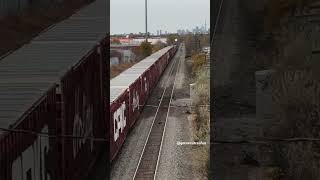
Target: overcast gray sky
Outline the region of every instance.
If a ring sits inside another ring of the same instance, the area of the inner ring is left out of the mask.
[[[210,20],[210,0],[148,0],[148,31],[152,33],[156,33],[160,28],[162,32],[166,31],[171,32],[175,32],[179,29],[187,29],[192,30],[194,27],[204,25],[206,20],[207,24],[207,28],[209,28]],[[110,0],[110,20],[111,26],[110,28],[111,34],[127,33],[131,33],[145,32],[145,18],[144,14],[145,6],[145,0]]]

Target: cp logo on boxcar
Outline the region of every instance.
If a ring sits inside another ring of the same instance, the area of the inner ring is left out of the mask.
[[[16,180],[35,179],[46,179],[50,180],[51,179],[46,166],[47,162],[46,161],[48,155],[49,147],[49,139],[48,137],[44,137],[38,136],[34,143],[25,150],[22,153],[13,163],[12,166],[12,179]],[[48,133],[48,126],[44,126],[42,130],[40,131],[43,133]]]

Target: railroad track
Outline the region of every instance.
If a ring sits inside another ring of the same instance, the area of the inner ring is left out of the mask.
[[[169,76],[167,80],[164,88],[162,92],[161,98],[154,116],[153,122],[151,127],[147,138],[141,155],[134,174],[133,180],[145,179],[155,179],[156,177],[157,170],[162,148],[162,144],[165,132],[166,123],[169,116],[170,108],[171,103],[174,92],[174,88],[178,69],[180,64],[179,51],[178,51],[171,66],[169,70]]]

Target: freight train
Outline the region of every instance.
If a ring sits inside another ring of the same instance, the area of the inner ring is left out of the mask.
[[[83,8],[67,19],[47,29],[27,44],[0,60],[0,180],[83,180],[91,170],[96,160],[102,152],[108,146],[107,142],[97,142],[89,138],[85,139],[79,137],[106,137],[108,127],[105,114],[105,92],[107,77],[106,63],[109,40],[107,36],[107,26],[108,18],[106,14],[107,2],[103,0],[97,0]]]
[[[0,62],[0,180],[82,180],[87,178],[101,154],[109,148],[111,160],[115,157],[121,148],[128,132],[137,119],[142,108],[165,68],[177,50],[177,46],[169,46],[144,59],[115,78],[110,81],[110,102],[106,102],[107,96],[106,91],[107,77],[107,56],[109,41],[107,31],[106,0],[97,0],[67,19],[51,27],[27,44],[4,58]]]
[[[137,120],[142,108],[145,104],[148,97],[155,86],[167,65],[177,51],[177,46],[170,46],[160,50],[136,64],[119,75],[110,81],[110,151],[110,158],[113,160],[123,144],[127,134]]]

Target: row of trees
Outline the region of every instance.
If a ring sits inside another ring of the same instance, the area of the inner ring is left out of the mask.
[[[180,37],[179,37],[181,41],[184,41],[186,48],[186,56],[191,56],[200,52],[202,48],[206,46],[210,46],[209,42],[210,36],[209,34],[186,34],[188,35],[184,35]]]
[[[134,49],[134,53],[136,54],[138,59],[142,59],[163,48],[167,45],[172,45],[180,43],[184,40],[186,47],[186,54],[187,56],[191,56],[200,52],[202,47],[207,46],[209,46],[209,41],[210,35],[206,34],[189,34],[185,35],[171,34],[167,36],[167,44],[163,43],[164,42],[159,41],[153,45],[151,43],[143,41],[138,49]],[[120,44],[120,42],[118,39],[114,39],[110,42],[113,44]]]

